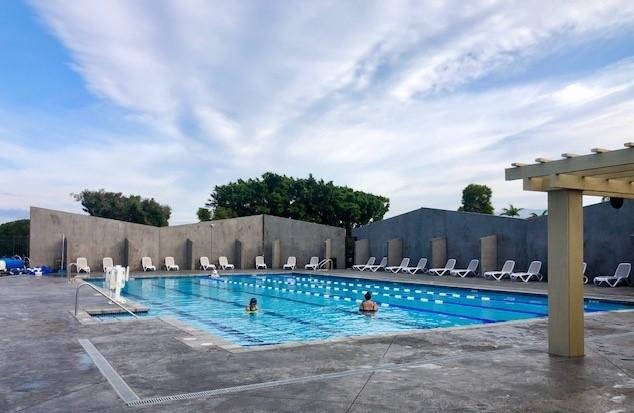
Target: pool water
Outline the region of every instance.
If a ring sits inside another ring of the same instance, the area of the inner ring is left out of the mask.
[[[327,276],[312,276],[301,274],[280,274],[276,275],[238,275],[219,278],[200,277],[148,278],[130,279],[121,295],[151,307],[147,316],[171,316],[242,346],[258,346],[310,340],[323,340],[347,336],[491,323],[547,316],[547,300],[545,296],[421,285]],[[585,311],[590,312],[634,308],[620,303],[585,299]],[[374,299],[380,306],[378,313],[371,315],[360,313],[358,307],[366,291],[371,291]],[[245,308],[252,296],[258,300],[259,311],[255,314],[246,313]],[[103,285],[103,281],[92,281],[98,285]]]

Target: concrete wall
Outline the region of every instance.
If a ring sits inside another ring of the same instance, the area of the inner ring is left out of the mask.
[[[297,267],[303,269],[304,265],[309,262],[311,256],[318,256],[323,260],[325,253],[324,243],[327,239],[331,239],[332,251],[332,256],[336,258],[338,268],[345,268],[345,229],[307,222],[277,217],[268,215],[263,216],[264,252],[265,259],[269,266],[272,262],[272,249],[274,240],[280,240],[281,256],[281,262],[285,263],[288,256],[297,256]]]
[[[428,258],[431,264],[432,253],[430,239],[447,237],[447,258],[456,258],[458,267],[466,267],[470,260],[480,257],[480,238],[490,235],[498,235],[498,265],[501,265],[506,257],[514,258],[518,251],[526,250],[526,233],[527,221],[522,219],[425,208],[421,208],[401,215],[354,229],[352,234],[359,239],[369,239],[370,256],[375,256],[379,259],[386,254],[387,241],[394,238],[401,238],[403,242],[403,256],[411,258],[412,262],[416,262],[422,257]],[[526,262],[526,258],[521,258],[517,264],[521,266]]]
[[[431,258],[430,239],[438,237],[447,237],[447,257],[458,259],[457,267],[465,267],[471,258],[481,258],[480,238],[496,234],[497,242],[497,268],[501,267],[506,259],[515,259],[517,270],[526,270],[530,260],[541,260],[543,264],[543,272],[547,274],[547,216],[530,219],[522,219],[480,214],[422,208],[401,215],[354,229],[352,234],[358,239],[368,239],[370,255],[379,258],[386,255],[387,241],[394,238],[403,238],[403,256],[411,258],[414,263],[421,257]],[[626,201],[620,210],[613,209],[607,202],[584,207],[584,258],[588,265],[587,274],[591,276],[612,274],[620,261],[634,263],[634,201]]]
[[[141,256],[150,256],[156,264],[159,259],[159,228],[155,227],[52,210],[34,207],[30,208],[30,256],[32,264],[54,266],[57,260],[61,258],[61,238],[64,233],[68,240],[68,252],[71,262],[75,262],[77,257],[85,256],[92,271],[102,271],[102,258],[108,256],[112,257],[115,264],[121,264],[123,260],[124,239],[128,238],[130,242],[130,250],[129,261],[131,268],[135,270],[140,269]]]
[[[199,269],[199,260],[201,256],[208,256],[211,262],[217,264],[219,256],[227,256],[230,263],[236,264],[236,268],[240,268],[240,264],[233,262],[235,255],[235,240],[242,241],[244,259],[246,264],[246,268],[254,268],[254,262],[255,256],[261,254],[263,241],[262,234],[262,215],[252,216],[173,226],[161,227],[160,232],[159,253],[162,260],[166,256],[174,256],[176,264],[185,263],[186,255],[185,243],[188,237],[193,243],[194,268]],[[213,230],[210,229],[213,222]]]
[[[239,268],[249,269],[254,268],[255,256],[264,254],[268,265],[272,264],[272,245],[275,240],[280,240],[281,257],[284,264],[288,255],[296,255],[300,269],[313,254],[324,258],[324,241],[332,239],[332,256],[337,258],[339,267],[344,263],[345,229],[262,215],[166,227],[156,227],[39,208],[31,207],[31,259],[34,264],[54,266],[61,255],[61,238],[64,233],[69,241],[69,255],[72,262],[78,257],[86,256],[93,272],[102,270],[102,257],[111,256],[116,264],[123,263],[124,239],[128,238],[130,249],[129,262],[131,269],[136,271],[141,269],[141,257],[150,255],[156,268],[162,268],[165,256],[172,256],[183,271],[188,268],[186,240],[192,240],[192,253],[194,268],[198,269],[200,256],[208,256],[212,263],[218,263],[218,256],[225,256]],[[235,262],[236,252],[236,239],[241,243],[241,263]]]

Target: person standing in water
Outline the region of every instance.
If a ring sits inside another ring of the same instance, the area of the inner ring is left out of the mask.
[[[259,311],[258,310],[257,303],[257,299],[253,297],[254,298],[251,298],[248,306],[245,310],[250,313]]]
[[[364,298],[365,298],[363,302],[359,305],[359,311],[364,312],[377,312],[378,310],[378,306],[372,299],[371,293],[369,291],[365,294]]]

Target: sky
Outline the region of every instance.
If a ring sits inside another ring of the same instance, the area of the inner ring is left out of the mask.
[[[189,0],[29,1],[5,0],[0,9],[0,222],[27,217],[29,205],[78,212],[82,208],[69,194],[86,189],[102,189],[151,197],[172,207],[171,224],[196,222],[196,209],[204,204],[214,186],[270,171],[296,177],[313,176],[391,198],[388,217],[422,207],[458,209],[463,187],[471,183],[487,184],[493,191],[493,205],[498,211],[509,204],[535,211],[546,208],[546,194],[523,192],[520,181],[504,182],[504,170],[512,162],[530,163],[537,157],[557,158],[563,152],[586,153],[597,146],[615,149],[634,139],[634,3],[630,1],[346,1],[225,1]]]

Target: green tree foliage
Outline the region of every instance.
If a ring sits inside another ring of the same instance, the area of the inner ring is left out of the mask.
[[[351,189],[347,187],[334,185],[332,181],[317,180],[311,175],[305,179],[297,179],[268,172],[256,179],[242,180],[215,187],[205,206],[213,210],[213,219],[220,219],[260,214],[267,214],[346,228],[348,232],[354,227],[382,219],[389,208],[389,202],[387,198]]]
[[[171,214],[171,208],[165,205],[161,205],[153,199],[142,198],[135,195],[125,196],[121,193],[107,192],[103,189],[96,191],[91,191],[86,189],[78,194],[71,194],[75,199],[82,204],[83,210],[93,216],[113,219],[142,224],[158,226],[167,226],[169,218]]]
[[[541,214],[538,214],[534,212],[530,214],[530,218],[534,218],[542,216],[546,216],[548,212],[548,210],[544,210]]]
[[[464,188],[462,196],[462,206],[457,210],[467,212],[475,212],[479,213],[492,214],[494,213],[494,209],[491,203],[492,190],[487,185],[470,184]]]
[[[200,222],[209,221],[211,220],[211,212],[208,208],[204,208],[202,207],[197,210],[197,215]]]
[[[0,225],[0,237],[13,236],[29,236],[30,226],[30,219],[22,219],[1,224]]]
[[[0,224],[0,257],[18,255],[28,255],[29,230],[30,226],[30,219],[23,219]]]
[[[511,204],[510,203],[508,208],[504,208],[502,209],[502,213],[500,215],[512,217],[518,217],[520,212],[524,208],[519,208],[515,207]]]

